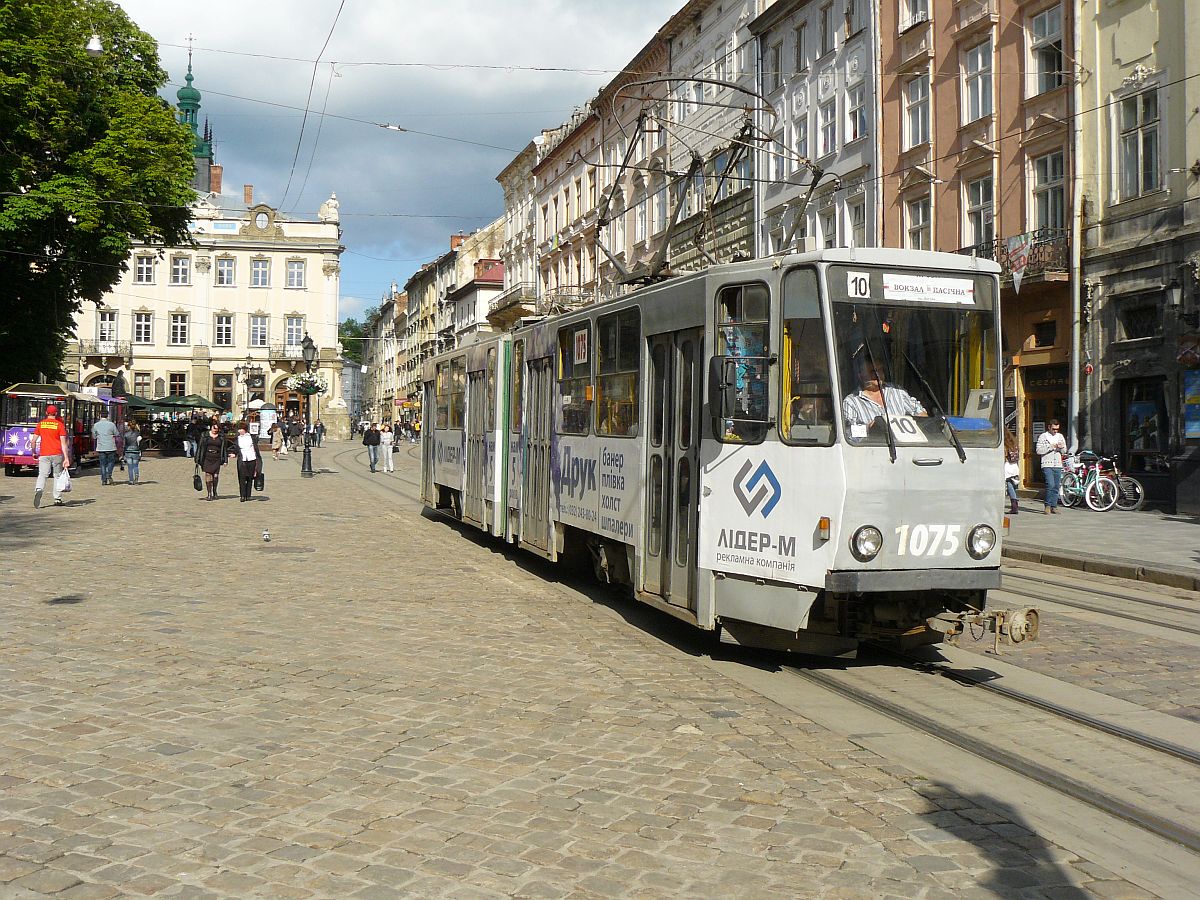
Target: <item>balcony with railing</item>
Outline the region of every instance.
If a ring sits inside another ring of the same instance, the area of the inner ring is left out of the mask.
[[[997,24],[999,19],[997,0],[959,0],[955,33],[956,39],[966,38],[984,30],[989,26]]]
[[[500,312],[511,306],[527,303],[531,305],[535,302],[536,292],[534,282],[517,282],[494,297],[489,304],[489,314]]]
[[[545,291],[542,297],[538,298],[537,308],[538,314],[552,314],[572,310],[591,303],[594,299],[594,291],[580,287],[568,286]]]
[[[283,361],[282,362],[293,363],[299,361],[303,361],[303,348],[300,344],[271,343],[269,350],[269,358],[272,363]]]
[[[124,361],[126,365],[132,365],[132,345],[129,341],[106,340],[81,340],[79,344],[81,357],[108,359],[118,358]]]
[[[1069,232],[1063,228],[1043,228],[1030,233],[1032,241],[1022,274],[1022,283],[1033,283],[1037,281],[1064,281],[1069,277],[1070,265]],[[1013,262],[1008,245],[1008,239],[1001,238],[960,249],[958,253],[996,261],[1001,266],[1003,279],[1012,280]]]

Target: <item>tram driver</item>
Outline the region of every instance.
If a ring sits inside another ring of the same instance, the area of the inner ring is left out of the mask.
[[[922,403],[901,387],[885,381],[885,371],[882,362],[866,352],[864,347],[856,356],[856,370],[859,386],[858,392],[845,396],[842,405],[842,414],[851,438],[865,437],[867,429],[874,424],[876,419],[888,415],[899,415],[925,417],[929,415]]]

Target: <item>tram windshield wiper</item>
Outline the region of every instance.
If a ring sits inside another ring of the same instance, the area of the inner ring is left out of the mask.
[[[957,432],[938,400],[936,394],[922,373],[911,360],[901,347],[897,347],[896,349],[923,386],[933,408],[939,424],[944,427],[962,463],[966,463],[966,454]]]
[[[897,459],[897,450],[896,441],[891,429],[891,419],[887,404],[886,387],[885,383],[880,383],[880,397],[884,415],[883,430],[888,444],[890,460],[893,465]],[[863,347],[873,367],[878,367],[880,371],[884,371],[879,365],[868,341],[864,343]]]

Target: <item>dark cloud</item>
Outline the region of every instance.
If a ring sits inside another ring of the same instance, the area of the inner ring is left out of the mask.
[[[458,0],[435,3],[397,3],[392,0],[347,0],[314,81],[312,60],[320,50],[342,0],[210,0],[198,16],[196,5],[175,0],[117,0],[131,18],[160,42],[163,61],[173,81],[181,84],[187,63],[186,38],[193,32],[195,85],[203,94],[201,114],[213,124],[217,160],[224,165],[226,193],[237,195],[245,182],[255,184],[256,198],[277,205],[288,189],[283,208],[310,215],[332,190],[339,195],[347,254],[343,255],[342,316],[355,315],[385,292],[392,279],[402,284],[421,263],[447,250],[450,233],[475,230],[503,213],[503,197],[495,176],[540,129],[557,126],[612,76],[574,71],[528,71],[519,67],[616,70],[627,62],[681,4],[682,0],[610,0],[601,4],[550,0],[482,4]],[[389,131],[367,123],[388,123],[450,139]],[[293,161],[311,81],[310,111],[293,172]],[[422,65],[365,65],[373,61]]]

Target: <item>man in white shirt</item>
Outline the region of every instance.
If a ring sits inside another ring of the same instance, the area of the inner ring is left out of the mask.
[[[1046,484],[1045,507],[1044,514],[1056,514],[1059,503],[1059,492],[1061,484],[1063,467],[1063,458],[1068,451],[1064,436],[1059,433],[1060,423],[1057,419],[1052,419],[1048,425],[1048,429],[1039,436],[1035,450],[1040,458],[1043,473]]]

